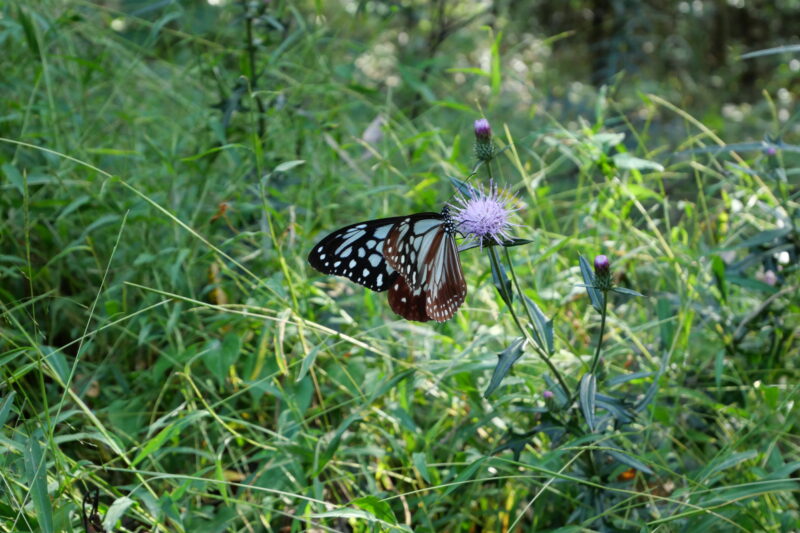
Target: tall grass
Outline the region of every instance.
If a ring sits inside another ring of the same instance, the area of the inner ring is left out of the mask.
[[[408,30],[411,19],[366,12],[348,16],[334,6],[300,2],[203,4],[62,2],[0,3],[0,43],[3,47],[0,128],[0,413],[2,450],[0,524],[4,531],[82,531],[82,517],[109,531],[526,531],[531,530],[790,531],[798,528],[798,285],[797,120],[769,83],[751,115],[737,124],[684,107],[658,95],[659,79],[646,95],[625,79],[600,92],[581,87],[560,102],[542,96],[512,67],[521,50],[503,48],[503,34],[480,28],[490,14],[464,4],[433,3],[418,8],[433,29],[408,33],[409,46],[387,51],[385,38]],[[573,388],[590,368],[599,333],[599,317],[583,289],[578,256],[609,255],[618,284],[644,293],[644,298],[613,297],[604,331],[598,390],[630,408],[652,390],[651,402],[609,439],[588,433],[578,404],[552,406],[542,393],[553,388],[551,369],[529,349],[491,395],[484,397],[500,353],[516,339],[513,321],[494,286],[488,257],[474,249],[461,254],[470,294],[454,319],[442,325],[404,321],[392,314],[383,295],[312,271],[304,259],[318,237],[352,221],[437,209],[454,197],[449,177],[465,179],[473,169],[471,121],[482,114],[491,120],[501,152],[494,164],[494,178],[519,196],[516,235],[533,241],[510,254],[524,294],[553,320],[553,363]],[[549,431],[549,417],[569,412],[585,438]],[[572,81],[565,65],[547,64],[548,80]],[[364,132],[380,116],[380,135]],[[584,467],[589,456],[599,462],[593,474]],[[437,19],[434,7],[453,9]]]

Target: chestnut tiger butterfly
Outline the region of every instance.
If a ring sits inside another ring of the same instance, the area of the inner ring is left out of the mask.
[[[394,312],[406,319],[422,322],[432,320],[442,322],[451,318],[465,300],[466,288],[455,238],[456,226],[446,205],[440,213],[427,212],[361,222],[344,227],[324,237],[310,252],[308,260],[312,267],[326,274],[343,276],[376,292],[388,291],[389,304]]]

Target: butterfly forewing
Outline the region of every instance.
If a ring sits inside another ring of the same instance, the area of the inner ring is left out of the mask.
[[[328,274],[343,276],[374,291],[382,292],[390,288],[398,274],[384,259],[385,240],[392,228],[406,217],[392,217],[353,224],[335,231],[324,238],[313,248],[308,258],[309,263],[319,271]]]
[[[397,271],[408,286],[408,291],[415,299],[406,298],[411,307],[419,307],[418,293],[425,296],[425,314],[431,319],[441,322],[450,319],[463,302],[466,295],[466,285],[461,268],[457,246],[454,239],[455,228],[446,212],[444,214],[426,213],[405,217],[391,229],[386,240],[384,255],[389,266]],[[398,309],[400,305],[391,304],[395,312],[404,316]],[[417,314],[416,308],[407,312],[410,314]],[[390,295],[390,304],[394,290],[394,285]]]

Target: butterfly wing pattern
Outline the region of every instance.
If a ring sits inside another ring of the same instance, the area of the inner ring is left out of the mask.
[[[383,255],[384,242],[392,227],[404,217],[393,217],[354,224],[340,229],[323,238],[312,250],[307,259],[312,267],[326,274],[343,276],[376,292],[382,292],[389,289],[398,275],[385,261]]]
[[[393,311],[409,320],[422,321],[435,320],[441,322],[451,319],[466,297],[466,286],[454,237],[456,229],[446,206],[441,213],[421,213],[357,223],[338,230],[327,236],[314,247],[308,258],[310,264],[323,273],[343,276],[372,290],[380,292],[389,289],[388,300]]]

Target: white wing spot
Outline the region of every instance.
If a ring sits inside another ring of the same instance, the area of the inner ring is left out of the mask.
[[[381,227],[373,232],[373,237],[376,239],[382,240],[386,237],[393,226],[388,224],[386,225]]]
[[[341,253],[341,257],[344,258],[348,258],[352,251],[352,247],[348,247]]]
[[[380,255],[376,254],[371,254],[369,258],[369,260],[370,264],[374,267],[378,266],[382,259]]]
[[[320,260],[324,260],[326,256],[326,254],[322,253],[324,254],[320,254],[319,258]]]
[[[377,243],[378,242],[374,240],[371,240],[367,241],[366,245],[368,249],[373,249]],[[324,256],[323,257],[324,259]]]
[[[341,263],[341,261],[337,261],[334,263],[334,267],[339,267],[339,266]],[[326,264],[327,266],[327,263]]]
[[[358,257],[362,258],[365,256],[366,252],[365,252],[364,248],[359,248],[357,254],[358,252]]]
[[[363,275],[365,278],[369,276],[370,272],[369,269],[365,268],[364,270],[363,268]]]
[[[383,282],[383,275],[381,274],[379,274],[376,280],[376,286],[378,287],[382,286]]]
[[[366,227],[367,225],[366,223],[362,223],[353,227],[353,229],[361,229]]]
[[[349,263],[349,267],[352,268],[354,268],[355,267],[357,263],[355,259],[352,259]]]

